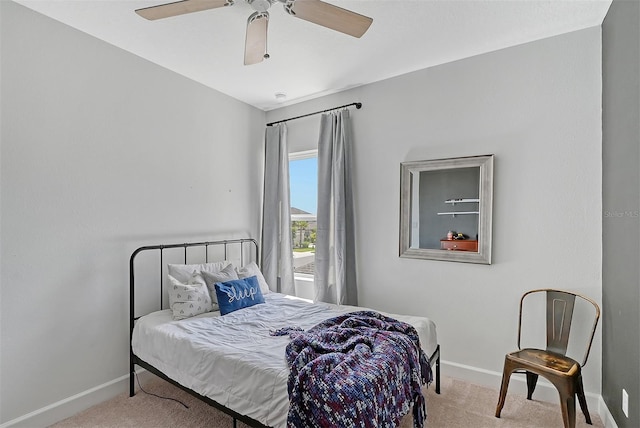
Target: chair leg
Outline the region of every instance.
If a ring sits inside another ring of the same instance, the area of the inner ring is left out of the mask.
[[[585,417],[587,424],[592,425],[592,423],[588,409],[585,395],[583,385],[582,377],[583,376],[579,375],[576,381],[577,385],[576,386],[576,392],[581,409]]]
[[[564,426],[566,428],[575,428],[576,422],[575,393],[568,394],[560,392],[560,401]]]
[[[505,358],[505,363],[503,371],[502,381],[499,395],[499,399],[496,410],[495,417],[500,418],[501,411],[504,406],[507,392],[510,378],[510,376],[513,370],[511,369],[510,365]]]
[[[532,395],[536,387],[538,376],[537,374],[528,371],[526,372],[527,388],[527,399],[530,400],[532,399]]]

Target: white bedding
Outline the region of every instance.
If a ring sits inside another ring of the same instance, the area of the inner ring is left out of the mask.
[[[283,327],[296,326],[306,330],[326,319],[349,312],[367,309],[358,307],[316,304],[276,293],[264,295],[266,302],[222,316],[217,311],[178,321],[174,321],[170,310],[158,311],[142,317],[136,322],[132,340],[133,351],[139,358],[152,365],[179,383],[241,414],[246,415],[268,426],[285,427],[289,404],[287,390],[288,369],[285,360],[285,348],[289,341],[289,336],[271,336],[269,332]],[[421,345],[427,356],[431,356],[437,346],[436,327],[431,320],[421,317],[385,314],[414,326],[419,333]]]

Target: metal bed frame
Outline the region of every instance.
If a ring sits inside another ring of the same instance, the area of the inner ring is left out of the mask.
[[[160,271],[160,309],[164,307],[164,279],[163,258],[164,250],[182,248],[184,252],[184,264],[188,263],[187,248],[196,247],[204,247],[205,251],[204,263],[209,262],[209,247],[222,247],[226,260],[228,247],[239,248],[240,258],[244,262],[245,247],[249,246],[253,256],[252,260],[259,264],[259,250],[257,240],[250,238],[228,240],[196,242],[145,246],[136,249],[132,254],[129,262],[130,286],[130,397],[135,396],[135,365],[139,366],[174,385],[219,410],[233,417],[233,428],[238,420],[254,428],[267,428],[267,426],[256,420],[231,409],[178,383],[150,364],[141,359],[134,354],[131,343],[135,323],[140,317],[136,316],[135,305],[135,257],[142,252],[151,251],[159,251]],[[435,392],[440,395],[440,344],[429,358],[430,364],[435,370]]]

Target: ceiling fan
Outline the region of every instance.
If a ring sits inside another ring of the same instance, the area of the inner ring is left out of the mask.
[[[269,57],[267,50],[267,30],[269,18],[268,9],[276,2],[282,3],[286,12],[293,16],[351,36],[359,38],[366,32],[373,20],[368,17],[359,14],[319,0],[245,0],[254,11],[248,18],[245,43],[244,64],[249,65],[258,63]],[[184,0],[135,10],[137,14],[149,20],[154,20],[233,5],[235,0]]]

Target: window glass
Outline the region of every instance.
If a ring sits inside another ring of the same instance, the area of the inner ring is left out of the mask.
[[[313,298],[313,280],[314,270],[316,233],[317,227],[316,219],[317,205],[317,150],[290,154],[289,170],[290,182],[291,223],[293,250],[294,275],[296,282],[296,296],[307,298]]]

